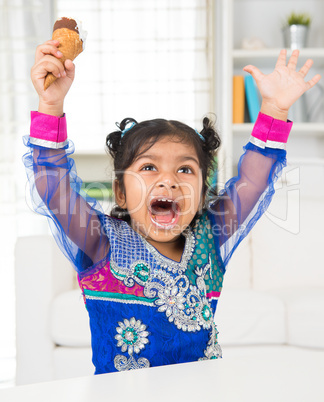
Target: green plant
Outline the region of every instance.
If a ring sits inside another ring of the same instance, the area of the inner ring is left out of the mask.
[[[297,13],[293,12],[287,16],[286,19],[285,26],[298,25],[302,25],[309,26],[311,22],[311,18],[309,14],[307,13]]]

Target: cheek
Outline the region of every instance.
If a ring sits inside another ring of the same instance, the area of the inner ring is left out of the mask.
[[[184,187],[184,192],[186,195],[190,195],[193,200],[199,200],[201,195],[202,189],[202,178],[200,177],[194,180],[191,180],[186,183]]]
[[[130,209],[137,211],[141,206],[145,205],[146,196],[147,192],[147,186],[145,182],[141,176],[135,173],[130,171],[131,172],[125,172],[124,177],[124,184],[125,188],[126,198],[127,207],[130,213],[132,212]]]
[[[203,197],[202,190],[203,186],[202,184],[202,180],[201,177],[195,188],[194,193],[194,202],[196,207],[199,208],[201,202]]]
[[[187,214],[192,214],[194,215],[199,207],[201,199],[202,187],[201,180],[193,180],[182,184],[182,194],[178,199],[178,201],[180,201],[184,202],[184,209],[183,211],[184,215]]]

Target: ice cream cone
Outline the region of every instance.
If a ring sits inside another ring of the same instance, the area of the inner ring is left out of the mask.
[[[83,41],[81,37],[80,37],[78,24],[75,20],[66,18],[65,17],[55,22],[53,31],[52,40],[58,40],[59,44],[58,49],[62,52],[63,56],[59,60],[64,64],[67,59],[73,60],[83,51],[85,38],[83,32]],[[45,78],[44,85],[44,91],[57,79],[52,73],[48,73]]]

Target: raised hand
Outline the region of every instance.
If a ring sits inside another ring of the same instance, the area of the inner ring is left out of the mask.
[[[35,63],[31,70],[31,78],[34,86],[39,96],[39,107],[38,111],[43,113],[55,115],[59,116],[63,114],[63,107],[64,99],[74,80],[75,67],[71,60],[66,60],[64,67],[59,59],[62,55],[58,48],[59,42],[51,40],[37,47],[35,57]],[[45,92],[44,87],[45,78],[48,72],[52,72],[58,78]]]
[[[294,50],[287,64],[286,60],[287,54],[287,50],[281,50],[274,71],[267,75],[263,74],[257,67],[250,65],[246,66],[243,70],[251,74],[255,80],[262,97],[262,101],[261,112],[269,115],[275,118],[283,120],[287,120],[288,110],[297,99],[316,84],[320,80],[321,76],[317,74],[309,81],[304,80],[314,61],[309,58],[299,71],[296,70],[299,54],[299,50]]]

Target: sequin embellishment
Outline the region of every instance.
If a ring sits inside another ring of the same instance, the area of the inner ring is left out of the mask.
[[[135,282],[142,286],[148,281],[149,277],[149,268],[146,262],[142,260],[137,260],[131,264],[130,268],[124,268],[120,267],[113,261],[110,262],[110,266],[112,274],[119,280],[121,280],[126,286],[130,287],[134,286]]]
[[[116,329],[117,335],[114,337],[117,341],[117,347],[121,347],[121,352],[128,352],[129,358],[123,355],[118,355],[114,358],[114,362],[115,368],[119,371],[123,371],[142,368],[151,366],[147,358],[140,358],[136,361],[134,357],[134,353],[139,354],[141,350],[145,349],[145,345],[149,342],[147,338],[149,333],[146,329],[147,327],[140,320],[136,320],[134,316],[130,320],[126,319],[122,322],[118,322],[118,326]]]
[[[205,357],[197,359],[200,361],[203,360],[208,360],[222,358],[222,351],[220,345],[218,344],[217,337],[218,332],[215,323],[213,323],[212,330],[210,334],[210,338],[208,342],[207,347],[204,352]]]
[[[121,348],[122,353],[127,351],[130,356],[134,353],[138,354],[141,350],[145,348],[145,344],[149,342],[147,338],[149,334],[146,330],[146,325],[142,324],[142,322],[133,317],[129,320],[125,319],[124,322],[118,322],[119,326],[116,328],[117,334],[114,338],[118,341],[116,346]]]
[[[180,262],[175,261],[168,258],[159,253],[155,247],[154,247],[143,238],[142,241],[147,249],[153,256],[156,261],[160,267],[168,271],[168,272],[181,274],[185,272],[187,268],[189,260],[191,259],[196,245],[196,240],[194,234],[188,228],[182,232],[186,240],[185,243],[185,247],[183,252],[182,257]]]
[[[114,365],[117,371],[123,371],[133,370],[138,369],[151,367],[149,362],[148,359],[144,358],[140,358],[136,361],[132,355],[128,360],[126,356],[121,355],[117,355],[114,360]]]
[[[205,274],[210,270],[210,263],[206,263],[204,267],[196,268],[195,273],[197,275],[196,286],[191,285],[186,275],[180,275],[174,276],[162,270],[156,272],[151,276],[155,279],[146,284],[144,288],[144,295],[149,298],[157,297],[155,304],[158,308],[158,312],[165,312],[169,322],[173,322],[180,330],[191,332],[199,331],[202,328],[207,329],[211,328],[213,321],[213,314],[206,295],[206,287],[204,279]]]

